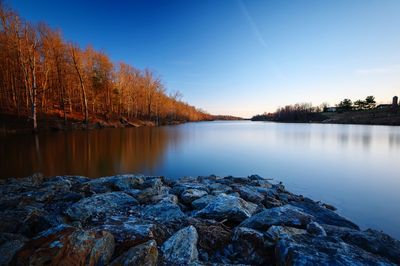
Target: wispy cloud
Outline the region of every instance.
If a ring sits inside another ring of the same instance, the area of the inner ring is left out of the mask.
[[[373,75],[388,74],[400,72],[400,64],[395,64],[397,65],[391,65],[382,67],[372,68],[358,69],[355,71],[357,74],[366,75]]]
[[[237,0],[237,1],[242,12],[247,20],[252,31],[254,35],[258,41],[264,48],[268,48],[267,42],[266,42],[261,33],[258,27],[253,18],[249,12],[246,6],[243,2],[242,0]]]

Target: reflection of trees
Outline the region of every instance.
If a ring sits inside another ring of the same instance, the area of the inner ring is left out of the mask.
[[[93,177],[127,172],[140,173],[147,173],[153,171],[161,162],[169,145],[179,142],[179,131],[161,127],[157,128],[143,127],[144,128],[112,129],[50,133],[39,135],[40,143],[40,152],[38,148],[39,140],[32,136],[16,136],[0,139],[0,154],[2,159],[0,163],[0,177],[22,176],[31,174],[38,169],[46,175],[74,174],[85,175]]]

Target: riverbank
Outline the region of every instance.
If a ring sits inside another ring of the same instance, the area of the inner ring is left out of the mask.
[[[314,123],[337,124],[350,124],[373,125],[400,125],[400,111],[395,112],[391,110],[385,110],[374,109],[370,110],[364,110],[341,112],[332,112],[310,113],[298,114],[291,116],[279,117],[272,114],[268,115],[259,115],[255,116],[250,120],[255,121],[269,121],[273,122],[294,123]]]
[[[334,207],[287,191],[284,186],[255,175],[247,177],[223,177],[212,176],[171,180],[160,177],[125,175],[92,179],[76,176],[61,176],[46,178],[38,175],[25,178],[2,180],[0,184],[1,202],[0,239],[1,265],[51,264],[90,265],[223,265],[231,264],[264,265],[297,265],[312,264],[395,265],[400,263],[400,242],[383,233],[370,229],[363,231],[354,223],[336,213]]]
[[[90,129],[111,128],[138,127],[146,126],[173,125],[184,123],[190,121],[178,120],[158,121],[137,119],[129,120],[123,117],[108,119],[108,120],[96,118],[90,119],[87,125],[83,120],[83,117],[75,116],[69,116],[66,121],[60,116],[54,114],[52,115],[42,115],[38,117],[38,131],[51,131],[74,130],[83,130]],[[31,133],[33,128],[32,124],[32,120],[28,117],[5,114],[0,114],[0,135],[6,135],[20,133]],[[211,121],[211,118],[203,121]]]

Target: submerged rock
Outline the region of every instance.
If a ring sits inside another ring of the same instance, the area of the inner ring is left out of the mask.
[[[198,261],[198,252],[197,248],[198,236],[197,232],[194,226],[189,226],[182,229],[177,232],[172,236],[162,245],[161,249],[163,253],[163,258],[166,265],[191,265]]]
[[[195,213],[195,217],[212,219],[219,220],[223,220],[225,219],[236,222],[240,222],[251,216],[257,209],[257,205],[247,202],[241,198],[229,195],[221,194],[215,198],[205,207],[199,211]]]

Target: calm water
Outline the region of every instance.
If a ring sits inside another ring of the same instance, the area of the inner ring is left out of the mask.
[[[284,182],[289,190],[335,205],[341,213],[365,228],[370,227],[383,230],[400,240],[400,127],[341,125],[297,124],[284,124],[242,121],[240,122],[206,122],[154,128],[105,129],[101,130],[49,133],[42,134],[37,137],[24,135],[0,138],[0,174],[1,178],[26,176],[35,172],[41,172],[46,175],[77,174],[92,177],[111,175],[118,173],[138,173],[176,177],[188,175],[247,175],[255,173]]]

